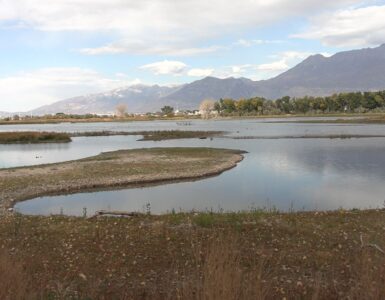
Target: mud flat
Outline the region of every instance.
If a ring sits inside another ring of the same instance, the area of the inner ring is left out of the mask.
[[[65,194],[109,188],[152,185],[187,180],[193,180],[217,175],[236,166],[243,158],[245,152],[232,150],[207,148],[153,148],[147,149],[122,150],[113,152],[107,152],[93,157],[61,163],[5,169],[0,169],[0,211],[9,208],[16,202],[42,196],[58,194]]]

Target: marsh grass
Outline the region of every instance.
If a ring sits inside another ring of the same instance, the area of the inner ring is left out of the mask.
[[[265,299],[268,292],[268,286],[263,284],[262,279],[262,271],[263,261],[257,257],[251,264],[248,269],[242,261],[242,255],[239,247],[240,243],[238,234],[234,233],[219,233],[218,236],[211,236],[207,246],[203,247],[197,242],[191,241],[191,248],[193,249],[194,265],[193,270],[189,272],[175,289],[171,298],[176,299],[213,300],[219,299],[223,300],[242,299]]]
[[[48,132],[0,132],[0,144],[26,144],[33,143],[31,144],[38,143],[66,143],[71,142],[71,138],[69,134],[64,133]]]
[[[185,139],[198,138],[203,139],[221,136],[226,132],[218,131],[196,131],[174,130],[163,130],[161,131],[137,131],[133,132],[123,131],[103,131],[83,132],[71,133],[70,135],[74,137],[80,137],[111,136],[121,135],[125,136],[129,135],[142,136],[138,141],[157,141],[177,139]]]
[[[215,131],[190,131],[174,130],[171,130],[167,131],[157,131],[137,132],[142,135],[144,137],[140,140],[147,141],[157,141],[175,139],[184,139],[199,138],[203,139],[222,135],[225,132]]]
[[[23,267],[22,263],[18,262],[5,251],[0,249],[0,299],[7,300],[21,300],[26,299],[27,296],[36,297],[37,295],[36,291],[32,291],[30,280],[27,275]]]

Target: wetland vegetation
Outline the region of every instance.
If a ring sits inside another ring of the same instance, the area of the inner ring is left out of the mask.
[[[174,141],[158,143],[164,148],[137,149],[107,152],[91,157],[67,162],[5,169],[0,169],[0,196],[3,213],[0,220],[0,299],[220,299],[359,299],[363,298],[380,299],[385,292],[385,241],[384,237],[385,211],[381,209],[294,212],[282,213],[275,209],[256,209],[228,212],[196,211],[177,213],[178,207],[170,213],[155,216],[150,203],[145,212],[126,217],[92,217],[84,210],[84,217],[71,217],[58,214],[49,216],[28,216],[4,211],[18,201],[46,195],[150,185],[176,181],[193,180],[215,175],[236,165],[242,158],[242,151],[204,148],[203,143],[219,148],[238,146],[251,152],[239,167],[250,166],[251,173],[238,173],[224,182],[233,190],[230,180],[241,187],[237,192],[259,184],[273,165],[278,169],[267,179],[273,182],[274,191],[279,189],[274,181],[284,183],[285,176],[293,176],[295,168],[287,165],[287,170],[280,168],[282,155],[296,167],[306,163],[314,167],[316,161],[325,177],[323,154],[331,166],[351,166],[364,144],[368,160],[361,160],[354,170],[361,170],[363,179],[369,173],[383,179],[381,152],[373,151],[369,144],[381,147],[381,130],[367,132],[378,138],[367,141],[343,141],[344,138],[367,137],[365,130],[354,132],[327,127],[325,131],[293,131],[285,125],[250,122],[228,121],[226,131],[236,123],[243,128],[234,138],[240,138],[236,145],[228,139]],[[216,137],[224,134],[215,127],[208,127],[206,132],[152,131],[136,131],[128,134],[142,135],[153,140],[184,138]],[[247,141],[247,134],[257,135],[276,126],[279,130],[268,133],[287,140]],[[332,141],[316,140],[290,141],[294,137],[335,138],[332,150],[324,147]],[[127,133],[107,130],[84,133],[84,136],[104,136]],[[171,148],[172,143],[197,146],[201,148]],[[342,178],[346,168],[339,173],[332,173],[333,184],[336,177]],[[330,195],[324,189],[322,199],[327,202]],[[315,170],[306,168],[307,179]],[[223,186],[212,180],[215,190]],[[267,168],[258,171],[262,161]],[[198,191],[191,189],[183,192],[192,194]],[[293,191],[299,187],[292,181]],[[233,196],[226,189],[223,194]],[[297,181],[304,183],[301,176]],[[235,197],[233,203],[241,200]],[[291,196],[286,190],[285,197]],[[277,136],[277,132],[286,136]]]
[[[9,215],[0,219],[0,299],[8,299],[230,299],[380,299],[385,292],[385,257],[383,251],[385,244],[384,232],[385,224],[385,210],[284,213],[255,210],[248,212],[214,214],[209,212],[173,214],[158,216],[147,214],[129,218],[101,217],[92,219],[58,216],[43,217],[35,216]]]
[[[70,135],[74,137],[77,136],[79,137],[84,136],[88,137],[93,136],[102,136],[125,135],[139,135],[144,136],[139,140],[144,141],[157,141],[177,139],[199,138],[203,139],[221,136],[225,133],[222,131],[198,131],[176,130],[160,130],[158,131],[135,131],[131,132],[125,131],[101,131],[83,132],[73,133]]]
[[[0,132],[0,144],[27,144],[50,143],[66,143],[71,142],[71,137],[68,133],[46,132],[28,132],[24,131],[22,132]]]
[[[225,132],[217,131],[193,131],[171,130],[164,130],[162,131],[136,131],[132,132],[124,131],[103,131],[81,132],[69,133],[47,132],[28,131],[12,132],[0,132],[0,144],[27,144],[50,143],[67,143],[72,141],[70,137],[86,137],[128,135],[139,135],[144,136],[139,140],[144,141],[156,141],[178,139],[198,138],[203,139],[214,137],[222,136]]]

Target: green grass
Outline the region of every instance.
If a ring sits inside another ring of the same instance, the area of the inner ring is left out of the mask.
[[[0,144],[17,144],[40,143],[66,143],[71,142],[71,138],[69,134],[64,133],[46,132],[0,132]]]

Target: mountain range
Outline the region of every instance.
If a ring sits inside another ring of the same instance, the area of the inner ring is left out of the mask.
[[[141,84],[125,87],[102,93],[76,97],[64,100],[38,108],[27,113],[38,115],[59,112],[76,114],[95,113],[113,113],[118,104],[123,103],[127,105],[129,112],[141,112],[158,111],[165,105],[169,105],[179,109],[197,109],[201,101],[208,98],[216,100],[223,98],[230,98],[237,99],[258,96],[270,99],[276,99],[283,96],[299,97],[304,96],[324,96],[340,92],[385,90],[385,44],[378,47],[341,52],[329,57],[318,54],[309,57],[291,69],[273,78],[267,80],[255,81],[245,78],[232,78],[221,79],[213,77],[209,77],[187,84],[171,87],[155,85],[150,86]]]

